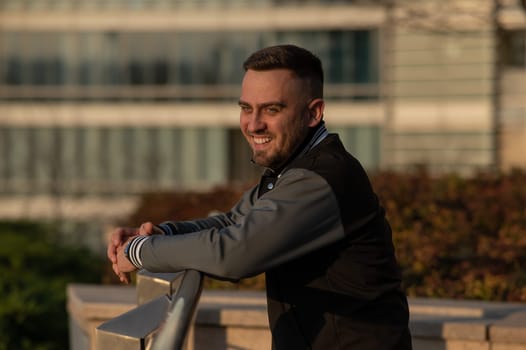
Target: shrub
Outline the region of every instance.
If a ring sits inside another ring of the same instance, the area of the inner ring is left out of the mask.
[[[507,174],[481,173],[469,178],[452,175],[433,177],[424,171],[409,174],[383,173],[373,177],[374,186],[386,208],[388,217],[393,229],[393,235],[399,261],[402,269],[406,291],[411,296],[421,296],[511,301],[526,301],[526,253],[526,173],[517,170]]]
[[[100,282],[103,261],[84,248],[64,246],[52,238],[53,226],[24,222],[0,223],[0,277],[0,350],[15,349],[60,350],[68,348],[68,322],[66,308],[66,285],[71,282]]]

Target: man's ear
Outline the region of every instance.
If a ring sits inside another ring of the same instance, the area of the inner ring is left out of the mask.
[[[322,120],[323,119],[324,107],[324,100],[321,98],[315,98],[309,103],[308,108],[310,115],[309,127],[314,127],[318,125]]]

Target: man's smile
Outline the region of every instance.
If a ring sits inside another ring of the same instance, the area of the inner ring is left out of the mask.
[[[270,142],[271,140],[271,138],[267,136],[252,136],[253,140],[256,145],[262,145]]]

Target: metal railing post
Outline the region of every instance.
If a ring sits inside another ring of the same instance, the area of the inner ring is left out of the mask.
[[[182,350],[196,310],[202,290],[202,274],[194,270],[188,270],[173,274],[160,274],[141,272],[138,298],[139,306],[127,312],[102,324],[96,328],[95,337],[97,349],[127,350],[139,350],[150,349],[175,350]],[[175,285],[177,288],[174,292]]]
[[[202,290],[202,283],[203,277],[200,272],[193,270],[186,270],[182,278],[181,283],[177,291],[173,296],[165,321],[161,327],[159,332],[154,340],[152,350],[180,350],[183,348],[188,331],[192,323]]]

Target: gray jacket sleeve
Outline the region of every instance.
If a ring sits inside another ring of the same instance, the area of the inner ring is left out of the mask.
[[[336,197],[324,179],[315,173],[304,169],[290,169],[277,180],[274,189],[256,199],[256,189],[247,192],[228,214],[193,222],[186,222],[185,225],[194,225],[195,232],[170,236],[155,235],[146,240],[140,250],[143,267],[151,272],[168,272],[189,269],[195,269],[216,277],[235,280],[255,275],[344,238]]]
[[[170,221],[164,222],[158,225],[166,235],[173,235],[190,233],[207,229],[216,228],[220,229],[236,223],[236,218],[233,212],[227,212],[229,213],[224,213],[212,215],[206,218],[199,219],[188,221]],[[251,195],[247,193],[245,197]]]

